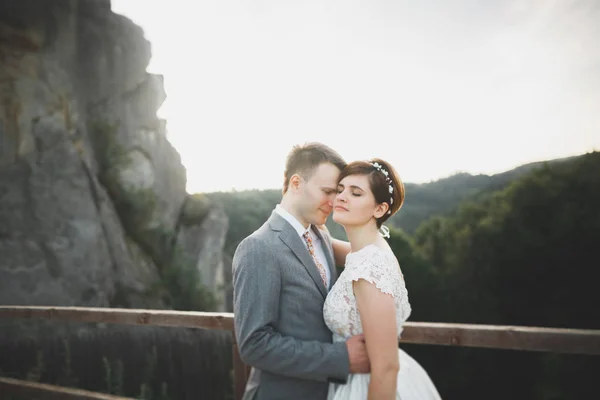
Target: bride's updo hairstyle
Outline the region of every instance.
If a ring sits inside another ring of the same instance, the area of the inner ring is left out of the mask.
[[[377,220],[377,227],[380,228],[385,221],[399,210],[403,204],[405,196],[405,188],[397,172],[390,164],[383,160],[378,158],[374,158],[367,161],[355,161],[347,164],[340,174],[339,181],[347,176],[356,175],[365,175],[369,177],[370,188],[374,196],[375,200],[378,204],[387,203],[390,210]]]

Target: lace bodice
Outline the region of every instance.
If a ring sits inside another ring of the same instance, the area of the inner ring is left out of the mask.
[[[398,334],[401,334],[403,325],[411,313],[411,307],[408,299],[408,295],[403,276],[396,258],[391,251],[374,245],[369,245],[356,252],[347,255],[345,268],[329,293],[324,304],[324,316],[326,324],[333,333],[333,341],[344,341],[354,335],[363,333],[359,312],[353,290],[352,282],[363,279],[375,284],[379,290],[394,297],[396,308],[396,315]]]

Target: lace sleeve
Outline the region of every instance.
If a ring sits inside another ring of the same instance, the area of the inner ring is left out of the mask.
[[[347,271],[350,281],[356,281],[363,279],[374,284],[382,293],[389,294],[396,298],[399,294],[398,289],[401,285],[402,276],[396,263],[388,257],[381,254],[371,252],[360,259],[356,259],[352,266]]]

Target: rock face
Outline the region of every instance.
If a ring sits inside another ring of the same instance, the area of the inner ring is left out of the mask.
[[[211,287],[215,288],[216,300],[218,306],[217,311],[227,311],[225,283],[226,278],[223,251],[226,233],[228,228],[228,219],[224,211],[219,208],[211,208],[201,224],[183,224],[179,230],[177,238],[177,246],[182,251],[185,262],[193,263],[200,272],[200,276],[201,282],[210,282]]]
[[[213,290],[223,277],[222,247],[228,219],[217,207],[209,203],[201,204],[186,192],[186,173],[177,152],[168,141],[165,121],[158,119],[156,113],[165,98],[162,77],[145,72],[152,52],[142,30],[125,17],[112,13],[109,0],[8,0],[0,3],[0,304],[84,306],[115,306],[149,308],[167,308],[161,282],[161,269],[170,262],[176,249],[183,248],[186,257],[201,267],[204,284]]]

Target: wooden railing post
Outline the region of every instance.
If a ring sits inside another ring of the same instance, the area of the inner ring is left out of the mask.
[[[233,372],[233,378],[234,382],[233,386],[234,394],[234,400],[241,400],[243,397],[247,380],[247,369],[242,360],[240,356],[239,349],[236,340],[235,331],[232,331],[232,350]]]

